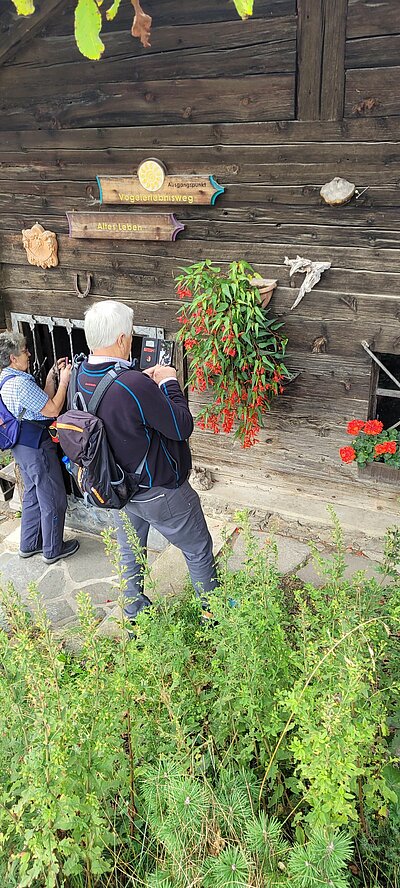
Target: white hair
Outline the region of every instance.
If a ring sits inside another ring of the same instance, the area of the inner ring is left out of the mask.
[[[91,351],[112,346],[121,334],[131,335],[133,330],[133,320],[134,314],[133,309],[123,303],[112,300],[108,300],[94,305],[85,312],[85,316],[84,329],[87,343]]]

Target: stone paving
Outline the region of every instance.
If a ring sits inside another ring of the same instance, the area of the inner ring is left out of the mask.
[[[117,622],[120,615],[116,603],[115,577],[104,551],[103,541],[99,536],[77,533],[80,541],[80,550],[76,555],[52,566],[45,565],[40,555],[24,560],[18,556],[19,525],[3,540],[0,561],[0,583],[11,581],[29,607],[27,587],[31,581],[37,585],[54,629],[63,636],[67,636],[77,620],[77,593],[81,590],[89,591],[99,623],[98,633],[111,637],[121,633]],[[316,585],[321,585],[323,580],[313,564],[310,548],[306,541],[276,533],[272,536],[270,531],[253,531],[259,547],[268,546],[273,538],[278,548],[278,569],[283,575],[294,574],[303,582],[312,582]],[[182,554],[158,534],[152,531],[149,540],[149,559],[158,594],[165,595],[178,594],[187,580],[186,566]],[[245,562],[245,546],[243,538],[231,521],[207,518],[213,538],[215,553],[220,552],[227,539],[232,550],[228,563],[231,570],[239,570]],[[346,555],[347,569],[345,574],[349,576],[358,570],[365,570],[368,576],[376,575],[379,556],[369,558],[362,552],[348,551]],[[319,548],[329,556],[329,545],[319,542]]]

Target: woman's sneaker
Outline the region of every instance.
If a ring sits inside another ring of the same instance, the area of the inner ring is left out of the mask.
[[[43,561],[47,564],[53,564],[74,554],[78,551],[80,545],[77,539],[74,539],[63,543],[63,545],[60,554],[50,558],[43,556]]]

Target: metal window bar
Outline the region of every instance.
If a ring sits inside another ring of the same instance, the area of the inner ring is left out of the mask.
[[[372,351],[370,350],[368,342],[364,340],[361,343],[362,347],[371,358],[384,372],[394,383],[400,390],[400,382],[388,369]],[[400,397],[400,393],[394,392],[389,394],[389,390],[381,389],[377,388],[377,394],[385,397],[393,397],[397,398]],[[389,427],[389,431],[400,426],[400,419],[398,422]]]
[[[72,361],[75,351],[72,334],[74,329],[84,330],[84,321],[82,320],[50,316],[35,315],[27,313],[11,312],[11,319],[12,329],[16,331],[21,332],[23,324],[27,324],[31,332],[33,347],[33,371],[35,376],[39,379],[43,370],[46,359],[40,363],[38,352],[36,333],[37,327],[40,325],[48,328],[50,337],[52,353],[53,363],[57,360],[55,336],[54,332],[56,328],[60,328],[66,331],[68,337],[71,356]],[[155,339],[165,339],[164,328],[153,326],[135,325],[134,326],[134,336],[141,337],[147,337]]]

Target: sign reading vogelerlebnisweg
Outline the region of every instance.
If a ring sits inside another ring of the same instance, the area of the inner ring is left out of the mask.
[[[161,162],[154,159],[148,159],[140,165],[136,175],[126,176],[97,176],[100,204],[107,204],[144,205],[153,206],[169,204],[186,206],[195,204],[214,205],[217,198],[224,193],[225,189],[217,183],[212,175],[168,175],[164,166]]]

